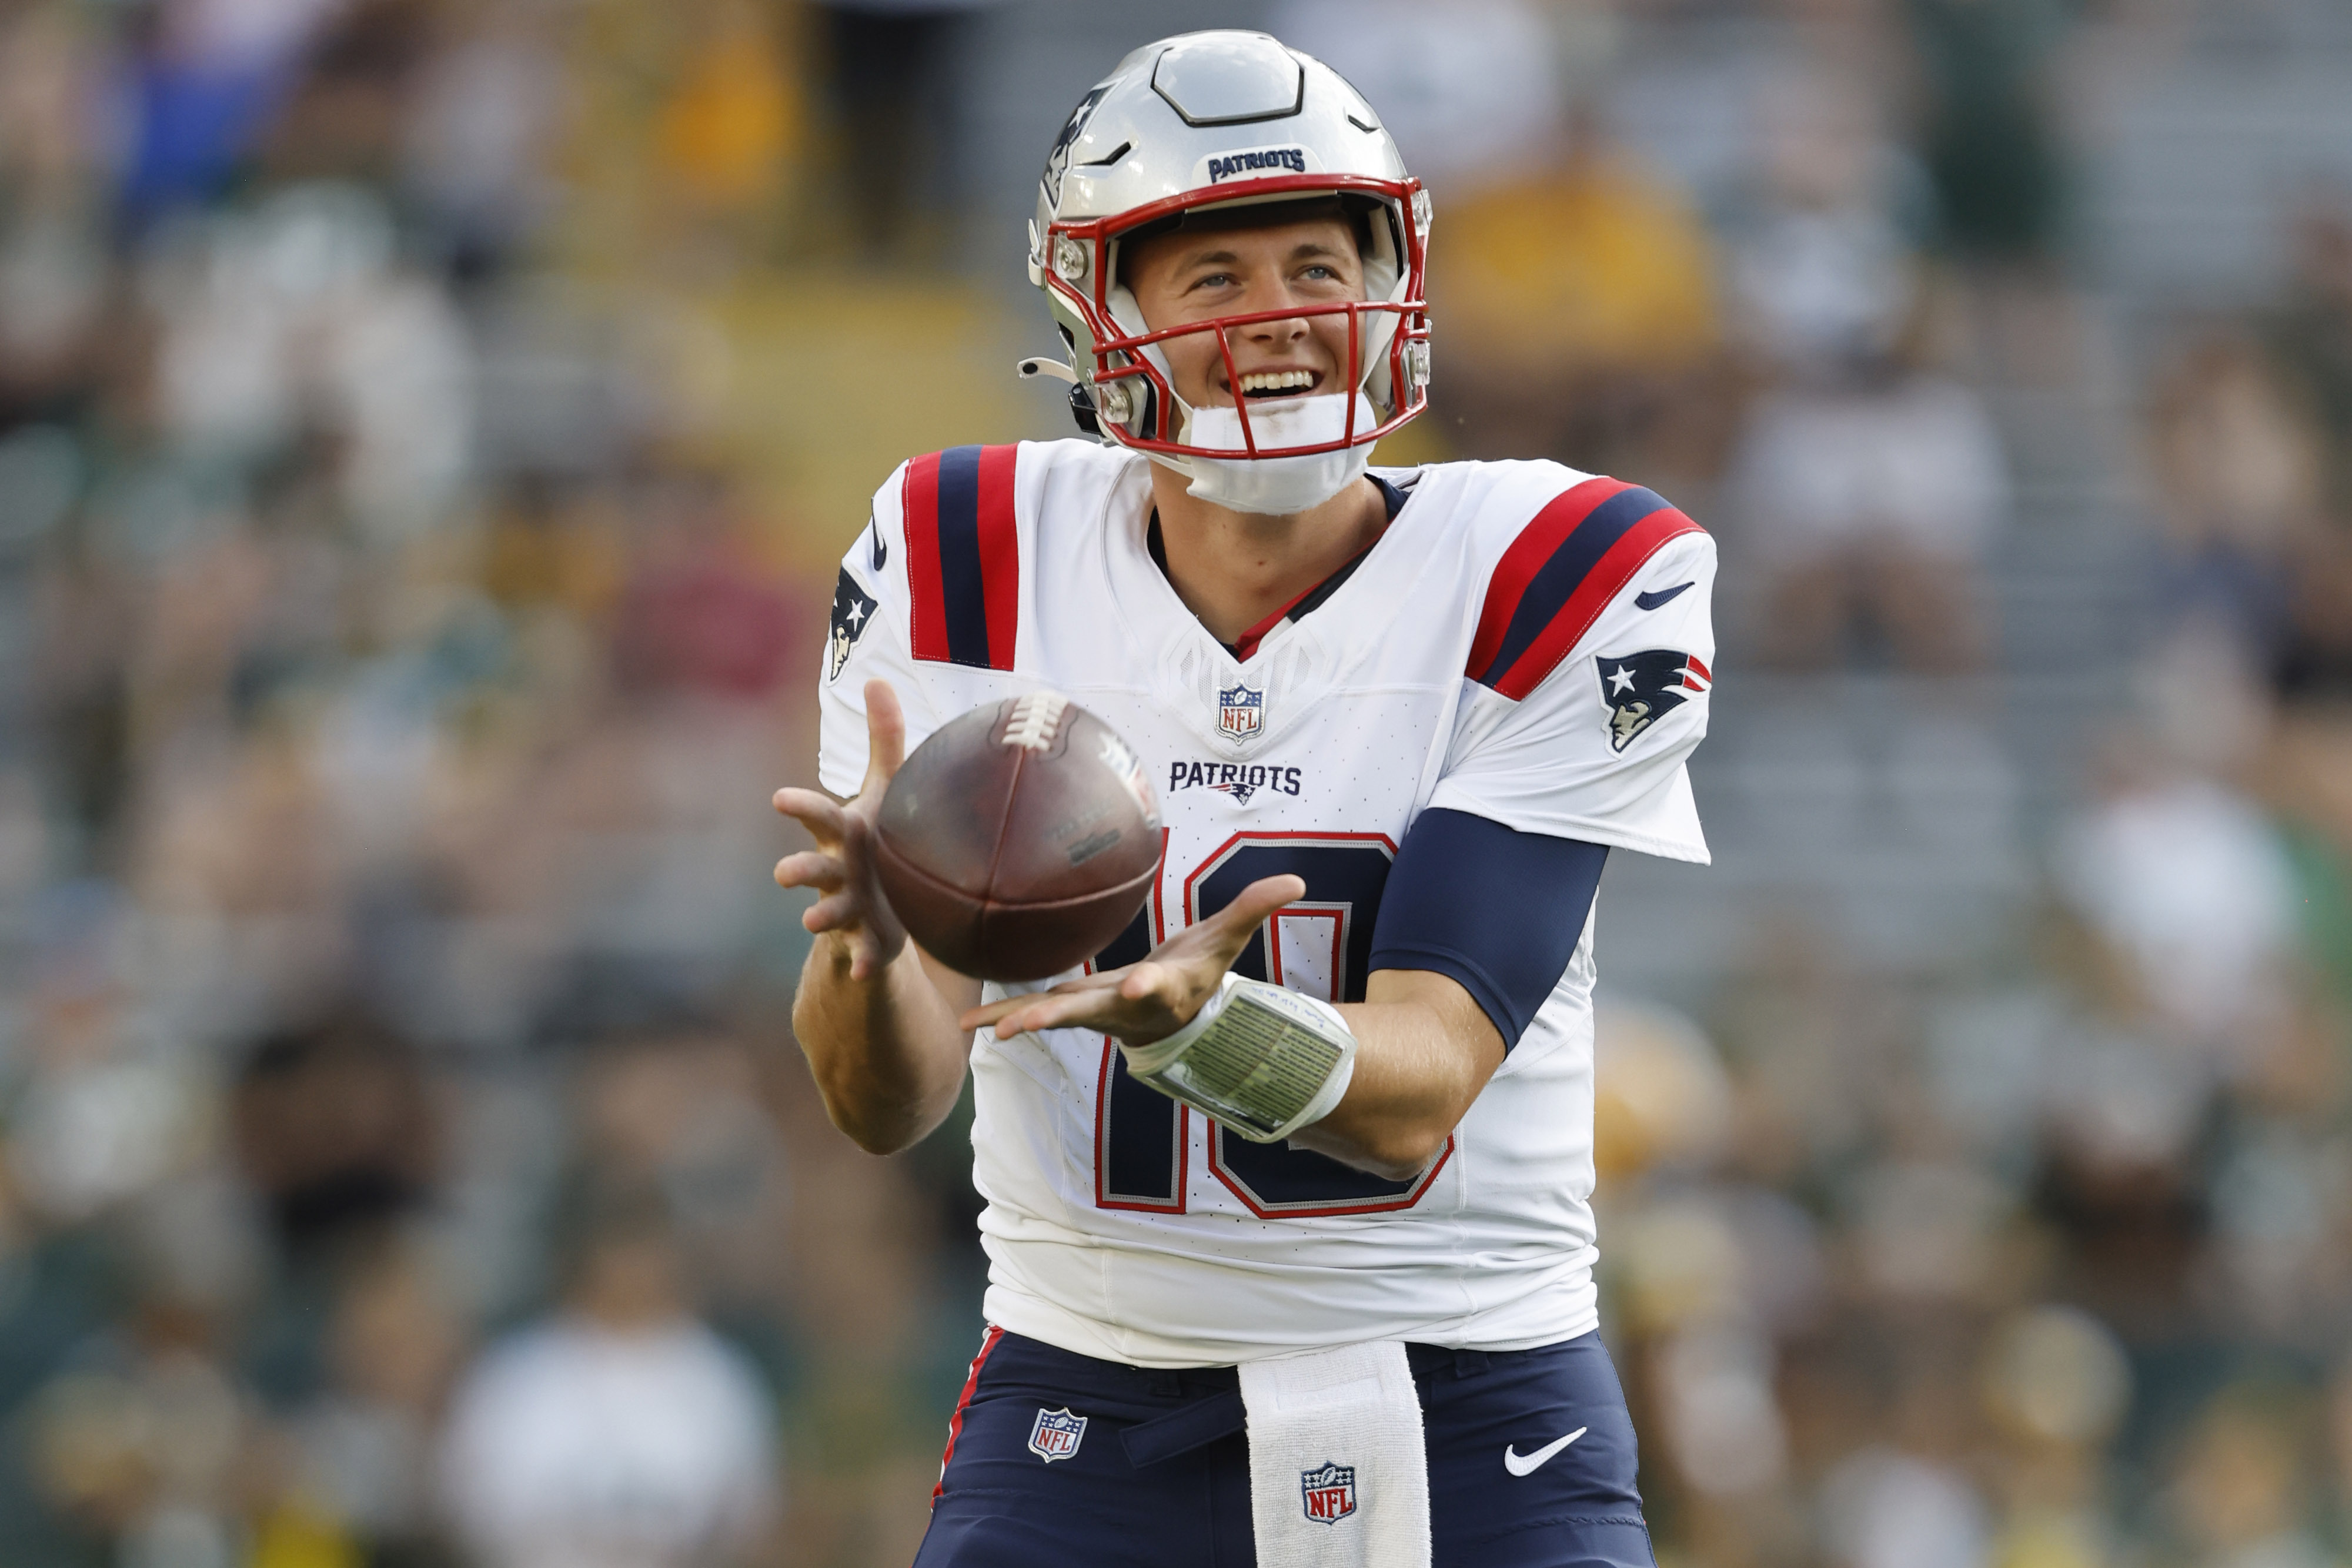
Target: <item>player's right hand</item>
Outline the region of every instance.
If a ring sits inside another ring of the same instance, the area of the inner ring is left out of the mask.
[[[774,879],[781,887],[813,887],[821,896],[803,915],[803,925],[849,959],[851,979],[863,981],[879,975],[906,947],[907,935],[882,893],[871,852],[874,825],[888,784],[905,758],[905,724],[899,702],[888,682],[875,678],[864,686],[869,733],[869,763],[857,796],[840,803],[821,791],[786,788],[773,795],[774,809],[802,824],[816,841],[816,848],[786,856],[774,867]]]

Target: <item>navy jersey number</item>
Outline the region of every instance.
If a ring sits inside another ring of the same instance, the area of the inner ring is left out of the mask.
[[[1307,883],[1307,896],[1276,913],[1252,938],[1234,965],[1234,972],[1337,1002],[1362,1001],[1380,902],[1395,848],[1386,835],[1300,832],[1237,834],[1186,877],[1183,911],[1188,924],[1213,916],[1254,881],[1289,873]],[[1097,1197],[1100,1207],[1183,1212],[1190,1111],[1129,1078],[1117,1047],[1107,1041],[1098,1090],[1097,1129]],[[1316,1153],[1244,1140],[1221,1126],[1213,1126],[1208,1156],[1213,1175],[1260,1217],[1380,1212],[1411,1207],[1426,1190],[1454,1147],[1451,1140],[1427,1170],[1407,1182],[1386,1181]],[[1155,889],[1154,902],[1095,962],[1098,969],[1135,962],[1165,935],[1165,923]]]
[[[1189,1145],[1189,1109],[1130,1077],[1117,1044],[1106,1037],[1099,1075],[1095,1132],[1097,1202],[1099,1207],[1183,1213]],[[1166,936],[1160,879],[1155,879],[1150,900],[1122,934],[1086,966],[1090,973],[1118,967],[1141,960]]]

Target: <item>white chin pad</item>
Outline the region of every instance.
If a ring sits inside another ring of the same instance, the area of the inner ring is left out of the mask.
[[[1370,401],[1360,392],[1280,400],[1249,411],[1250,433],[1260,451],[1346,440],[1349,403],[1355,405],[1355,444],[1318,455],[1253,458],[1246,455],[1240,413],[1231,405],[1192,409],[1185,444],[1231,452],[1234,456],[1182,458],[1174,463],[1192,479],[1188,492],[1197,498],[1237,511],[1274,515],[1295,515],[1330,498],[1364,472],[1370,462],[1370,445],[1362,439],[1379,422]]]
[[[1259,451],[1347,440],[1349,396],[1339,393],[1311,396],[1253,401],[1248,407],[1248,431]],[[1243,434],[1242,411],[1230,404],[1192,409],[1187,444],[1218,449],[1235,457],[1246,457],[1249,452]],[[1356,406],[1354,436],[1359,439],[1378,424],[1377,417],[1368,398],[1358,392],[1353,400]]]

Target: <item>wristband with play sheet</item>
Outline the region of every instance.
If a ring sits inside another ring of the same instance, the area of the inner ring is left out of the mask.
[[[1343,1096],[1352,1077],[1357,1041],[1334,1007],[1285,988],[1226,973],[1218,990],[1181,1030],[1145,1046],[1123,1047],[1130,1075],[1211,1117],[1253,1142],[1273,1143],[1328,1114]]]

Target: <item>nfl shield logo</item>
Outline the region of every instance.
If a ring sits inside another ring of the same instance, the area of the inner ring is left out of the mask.
[[[1237,683],[1234,687],[1221,689],[1219,693],[1219,726],[1222,733],[1237,737],[1253,736],[1261,730],[1264,710],[1264,694]]]
[[[1087,1422],[1087,1417],[1074,1415],[1067,1409],[1047,1410],[1041,1407],[1037,1414],[1027,1447],[1047,1463],[1070,1458],[1078,1450]]]
[[[1328,1461],[1319,1468],[1302,1471],[1301,1480],[1305,1517],[1310,1521],[1334,1523],[1356,1511],[1357,1500],[1354,1469]]]

